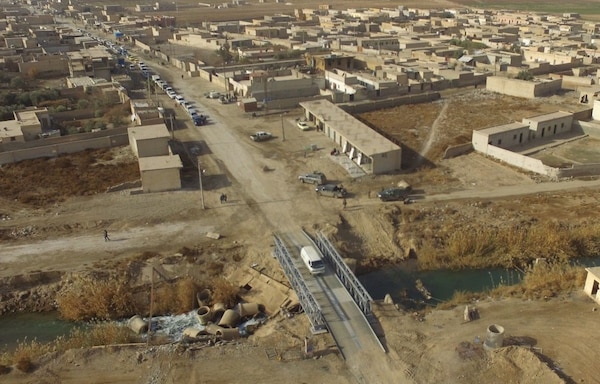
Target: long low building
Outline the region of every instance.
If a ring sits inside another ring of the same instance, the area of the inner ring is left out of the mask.
[[[348,156],[368,174],[379,174],[397,171],[401,169],[401,147],[372,129],[326,99],[299,103],[305,112],[306,120],[313,122],[319,131],[323,131],[335,144],[342,148],[342,152]]]

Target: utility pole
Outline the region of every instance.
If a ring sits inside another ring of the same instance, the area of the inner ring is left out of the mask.
[[[150,304],[149,319],[148,323],[147,344],[148,345],[150,344],[152,331],[152,318],[153,314],[154,294],[154,266],[151,266],[151,283]]]
[[[285,141],[285,135],[284,122],[283,118],[284,114],[282,112],[281,114],[281,121],[282,137],[282,141]]]
[[[174,127],[173,114],[172,112],[169,116],[171,129],[172,140],[176,139],[175,138],[174,135]]]
[[[198,164],[197,162],[199,174],[199,184],[200,188],[201,200],[202,209],[205,209],[204,197],[203,192],[203,187],[202,176],[204,172],[204,171],[201,167],[200,159],[199,157],[197,158]]]

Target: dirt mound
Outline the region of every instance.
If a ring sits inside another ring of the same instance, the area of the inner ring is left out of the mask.
[[[523,384],[534,383],[558,384],[566,382],[545,362],[543,361],[537,353],[527,348],[514,346],[511,346],[488,352],[485,366],[480,371],[478,377],[479,382],[494,382],[500,377],[511,378],[510,382]]]

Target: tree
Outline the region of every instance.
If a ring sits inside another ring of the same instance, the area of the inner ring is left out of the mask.
[[[527,81],[531,81],[535,78],[534,77],[528,70],[522,70],[517,74],[516,79],[524,80]]]
[[[21,89],[21,90],[26,88],[27,84],[24,79],[18,76],[11,79],[10,84],[11,88],[17,89]]]

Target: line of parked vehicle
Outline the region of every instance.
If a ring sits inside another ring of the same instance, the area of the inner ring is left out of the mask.
[[[207,124],[207,116],[197,111],[193,104],[185,99],[182,95],[176,93],[174,89],[165,81],[161,79],[160,75],[152,74],[151,70],[143,62],[139,62],[138,65],[141,71],[142,75],[152,81],[159,88],[165,92],[167,96],[172,99],[187,112],[195,126],[201,126]]]

